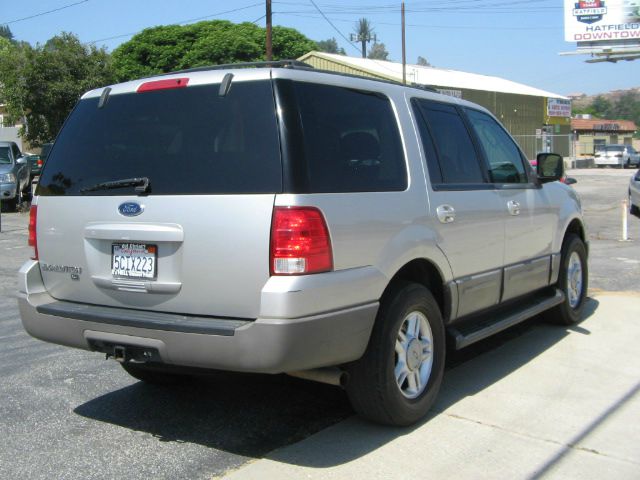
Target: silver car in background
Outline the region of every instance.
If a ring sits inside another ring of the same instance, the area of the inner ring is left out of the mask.
[[[640,169],[631,177],[628,194],[629,198],[630,213],[637,216],[640,216]]]

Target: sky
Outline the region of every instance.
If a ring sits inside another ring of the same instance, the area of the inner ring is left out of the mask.
[[[405,4],[406,16],[406,57],[408,63],[415,63],[420,55],[436,67],[497,76],[563,95],[576,93],[597,94],[614,90],[640,87],[640,61],[588,64],[586,55],[559,55],[560,52],[575,52],[577,44],[564,41],[564,9],[562,0],[438,0],[414,1],[407,0]],[[74,33],[83,42],[104,46],[109,52],[145,28],[161,25],[193,23],[204,20],[223,19],[238,23],[248,21],[264,27],[265,1],[247,0],[224,1],[204,0],[0,0],[0,24],[7,24],[17,40],[41,44],[62,31]],[[400,1],[380,0],[272,0],[273,24],[294,28],[313,40],[324,40],[334,37],[349,56],[360,56],[360,47],[348,41],[359,18],[368,18],[379,41],[385,44],[390,60],[402,61]]]

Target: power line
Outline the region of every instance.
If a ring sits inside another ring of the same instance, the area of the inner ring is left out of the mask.
[[[0,22],[0,24],[8,25],[22,21],[31,19],[52,13],[56,12],[78,5],[89,2],[89,0],[83,0],[70,4],[54,9],[43,12],[38,13],[33,15],[17,19],[6,22]]]
[[[313,0],[310,0],[310,1],[316,9],[322,16],[332,27],[348,44],[349,45],[360,53],[360,51],[351,42],[326,16],[320,9]]]
[[[190,23],[205,19],[222,15],[230,13],[233,13],[263,5],[263,2],[259,2],[250,5],[208,15],[190,19],[180,21],[175,23],[175,25],[181,25]],[[89,44],[94,44],[100,42],[136,35],[145,29],[134,32],[127,33],[109,37],[99,39],[87,42]],[[251,23],[254,23],[262,19],[264,15],[263,16]]]
[[[453,30],[480,30],[503,31],[510,31],[531,30],[535,31],[540,30],[562,30],[563,27],[543,27],[539,26],[535,27],[518,26],[508,27],[481,26],[461,25],[435,25],[423,24],[407,23],[406,27],[427,28]],[[318,16],[312,13],[304,14],[295,12],[279,11],[277,15],[288,15],[303,18],[319,18]],[[400,23],[382,22],[376,22],[376,25],[380,25],[398,27]],[[334,22],[350,23],[350,20],[338,19],[333,19]]]

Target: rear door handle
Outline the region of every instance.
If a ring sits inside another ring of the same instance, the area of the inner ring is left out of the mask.
[[[520,214],[520,205],[518,202],[514,201],[510,201],[508,202],[507,203],[507,207],[510,214],[515,216]]]
[[[437,206],[436,213],[439,221],[444,224],[451,223],[455,220],[455,209],[450,205],[446,205]]]

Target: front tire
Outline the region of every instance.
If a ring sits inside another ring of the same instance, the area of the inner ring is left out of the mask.
[[[555,323],[563,325],[571,325],[579,321],[584,308],[588,286],[588,269],[586,248],[584,242],[574,233],[565,238],[562,249],[560,271],[557,286],[564,294],[565,298],[563,302],[548,312],[548,318]]]
[[[13,212],[15,212],[19,210],[20,206],[22,203],[23,198],[22,197],[22,192],[19,186],[17,187],[15,197],[11,199],[6,201],[8,211]]]
[[[441,314],[437,302],[426,287],[414,283],[401,283],[383,297],[367,350],[361,359],[348,366],[350,377],[346,389],[353,408],[363,417],[378,423],[399,426],[411,425],[426,415],[435,400],[442,381],[445,357],[445,333]]]

